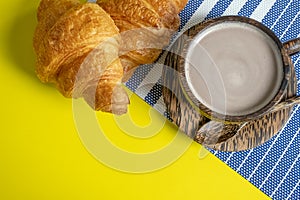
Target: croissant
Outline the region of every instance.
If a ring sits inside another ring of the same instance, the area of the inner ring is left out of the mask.
[[[34,35],[33,42],[34,49],[37,55],[36,74],[42,82],[47,82],[54,83],[59,90],[64,96],[77,98],[82,97],[96,110],[118,114],[126,113],[129,102],[127,94],[120,84],[123,76],[123,68],[118,56],[120,41],[119,30],[110,16],[99,5],[92,3],[80,3],[79,0],[42,0],[39,6],[37,14],[38,24]]]
[[[119,54],[124,70],[123,82],[127,81],[134,71],[137,66],[154,62],[158,58],[161,53],[163,48],[168,44],[174,31],[177,30],[180,24],[180,20],[178,14],[185,6],[188,0],[97,0],[97,3],[111,16],[121,33],[121,37],[122,41]]]

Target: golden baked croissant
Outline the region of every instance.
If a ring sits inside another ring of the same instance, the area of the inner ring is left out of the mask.
[[[120,48],[120,57],[124,70],[125,75],[122,81],[126,81],[131,75],[136,67],[141,64],[153,63],[159,56],[162,50],[169,42],[173,31],[178,29],[180,20],[178,14],[185,6],[188,0],[97,0],[97,2],[106,12],[110,14],[115,23],[120,30],[122,41]]]
[[[37,55],[37,64],[36,73],[41,81],[54,83],[64,96],[77,98],[83,97],[94,109],[117,114],[122,114],[126,112],[129,102],[127,94],[120,84],[123,76],[123,69],[119,58],[118,57],[120,39],[118,29],[109,15],[99,6],[93,3],[86,3],[82,4],[77,0],[42,0],[39,6],[37,15],[38,23],[35,33],[33,43],[34,48]]]

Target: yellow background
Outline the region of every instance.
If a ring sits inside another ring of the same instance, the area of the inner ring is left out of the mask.
[[[12,0],[14,1],[0,1],[0,70],[0,89],[1,93],[0,104],[1,117],[0,146],[0,199],[6,200],[13,199],[37,200],[50,199],[204,199],[269,199],[264,194],[211,154],[205,154],[202,148],[202,158],[199,159],[200,145],[193,143],[177,161],[154,172],[138,174],[121,172],[110,168],[100,162],[91,154],[87,150],[81,141],[73,117],[72,100],[63,98],[52,86],[41,84],[34,74],[34,54],[32,48],[32,36],[36,22],[36,9],[39,1]],[[152,110],[152,117],[149,116],[149,107],[137,97],[133,95],[131,98],[130,113],[128,114],[138,126],[163,126],[155,136],[147,139],[132,138],[119,129],[116,123],[116,118],[108,114],[96,113],[97,118],[108,138],[116,145],[128,151],[143,153],[161,148],[170,142],[177,132],[177,128],[167,122],[161,124],[158,119],[164,120]],[[127,117],[122,117],[117,119],[121,123]]]

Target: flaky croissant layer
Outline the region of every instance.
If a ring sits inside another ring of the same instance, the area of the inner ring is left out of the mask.
[[[115,23],[120,30],[121,33],[122,43],[120,47],[120,57],[124,70],[124,76],[123,81],[127,81],[130,77],[138,65],[153,63],[158,58],[161,53],[163,48],[168,44],[173,33],[178,29],[180,22],[178,14],[185,6],[188,0],[97,0],[97,2],[106,12],[110,14]]]
[[[78,0],[42,0],[38,9],[38,23],[34,37],[34,46],[37,56],[37,63],[36,72],[41,81],[54,83],[64,96],[77,98],[82,97],[96,110],[121,114],[126,113],[129,102],[126,92],[120,85],[123,74],[123,68],[118,57],[120,39],[118,29],[111,18],[98,4],[88,3],[81,4]]]
[[[120,114],[126,113],[129,99],[121,83],[129,79],[136,67],[140,65],[154,62],[169,42],[172,34],[179,26],[179,18],[178,14],[186,4],[188,0],[99,0],[95,3],[82,3],[78,0],[42,0],[39,6],[37,14],[38,22],[33,41],[34,49],[37,55],[37,62],[36,71],[37,75],[42,82],[54,83],[61,93],[67,97],[79,98],[83,97],[93,109]]]

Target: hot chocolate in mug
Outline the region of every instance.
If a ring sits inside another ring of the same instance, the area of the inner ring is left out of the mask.
[[[283,43],[279,40],[273,32],[261,23],[249,18],[238,16],[226,16],[208,20],[194,26],[187,30],[189,37],[184,41],[183,48],[177,68],[179,75],[180,87],[192,107],[207,118],[228,123],[240,123],[256,119],[268,113],[285,104],[282,99],[286,92],[291,74],[291,70],[294,66],[291,60],[290,56],[300,51],[300,38]],[[298,99],[294,101],[288,101],[290,104],[297,103]]]

